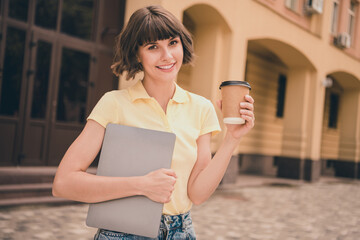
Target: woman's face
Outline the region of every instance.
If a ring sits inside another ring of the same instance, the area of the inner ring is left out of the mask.
[[[139,47],[138,54],[139,59],[142,64],[144,71],[144,79],[156,81],[174,81],[180,69],[183,61],[183,49],[181,41],[179,37],[173,38],[146,43]]]

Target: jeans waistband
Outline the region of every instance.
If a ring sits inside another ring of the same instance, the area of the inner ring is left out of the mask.
[[[176,215],[162,215],[161,224],[160,223],[160,228],[165,228],[168,230],[170,230],[178,228],[183,228],[183,229],[189,226],[191,226],[192,222],[190,214],[190,212],[187,212],[187,213]]]

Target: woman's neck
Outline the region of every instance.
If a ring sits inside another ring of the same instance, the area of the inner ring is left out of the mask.
[[[165,113],[166,111],[167,105],[169,101],[173,96],[175,92],[176,87],[175,86],[175,82],[173,81],[167,82],[163,82],[147,81],[144,77],[143,84],[143,85],[149,96],[155,98],[159,104],[160,104],[164,111]]]

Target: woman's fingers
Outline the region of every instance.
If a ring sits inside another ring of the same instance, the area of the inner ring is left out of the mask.
[[[249,125],[251,129],[255,124],[255,117],[252,117],[247,115],[243,115],[242,117],[246,122],[246,124],[248,127]]]
[[[240,111],[241,116],[242,115],[246,115],[247,116],[254,117],[254,115],[253,111],[242,109]]]
[[[254,111],[254,99],[249,95],[245,95],[245,100],[248,102],[241,102],[240,104],[241,108],[244,108],[249,110]]]
[[[255,118],[254,111],[254,100],[250,95],[246,95],[245,98],[245,100],[248,102],[241,102],[240,105],[241,109],[240,110],[241,117],[245,120],[252,125],[254,125]]]
[[[249,95],[245,95],[245,100],[246,100],[251,103],[253,104],[255,102],[253,98]]]
[[[170,169],[166,169],[164,168],[160,170],[165,173],[165,174],[169,176],[174,176],[172,177],[177,178],[177,176],[174,170]]]
[[[241,101],[240,106],[242,109],[247,109],[253,111],[254,109],[254,105],[252,103],[246,102],[242,102]]]

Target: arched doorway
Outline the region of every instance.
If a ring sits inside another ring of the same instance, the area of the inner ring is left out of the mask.
[[[359,169],[359,153],[360,143],[359,139],[360,133],[359,127],[360,99],[360,80],[351,74],[341,71],[336,71],[327,75],[327,79],[330,83],[327,87],[325,96],[324,113],[322,132],[321,154],[322,164],[322,174],[334,176],[354,178],[360,178]]]
[[[184,66],[178,76],[178,84],[182,87],[190,91],[203,96],[209,99],[211,99],[218,94],[218,88],[219,83],[227,79],[227,62],[229,58],[229,45],[231,33],[230,28],[220,13],[214,8],[205,4],[197,4],[186,9],[183,14],[183,23],[192,34],[193,35],[195,54],[196,55],[194,67],[190,66]]]
[[[263,39],[256,39],[248,41],[248,47],[245,78],[253,87],[251,94],[256,100],[255,108],[256,124],[253,130],[243,139],[243,151],[241,159],[241,171],[288,178],[314,180],[320,176],[320,161],[314,161],[308,157],[311,146],[311,137],[313,128],[312,115],[315,110],[313,102],[317,88],[317,84],[315,67],[303,53],[294,47],[280,40],[265,38]]]
[[[284,116],[285,97],[285,93],[288,74],[288,68],[284,62],[271,50],[260,44],[256,41],[249,41],[248,45],[245,72],[245,80],[249,82],[252,87],[251,94],[256,101],[255,106],[256,124],[249,137],[247,141],[244,141],[245,146],[241,153],[240,172],[259,174],[272,176],[276,176],[277,167],[274,161],[274,156],[280,156],[282,151],[282,142],[284,126],[283,120]]]

